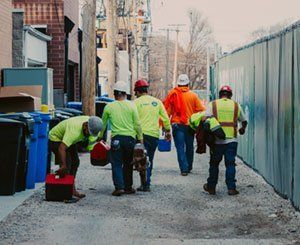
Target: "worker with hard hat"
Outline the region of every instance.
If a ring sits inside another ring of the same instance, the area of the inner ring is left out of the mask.
[[[87,140],[90,136],[97,137],[100,132],[102,128],[102,121],[99,117],[91,116],[77,116],[63,121],[50,130],[49,135],[49,145],[50,149],[55,155],[55,163],[61,166],[57,172],[61,177],[68,173],[75,176],[80,163],[78,155],[77,147],[77,143]],[[74,186],[73,196],[80,198],[86,196],[78,192]]]
[[[194,133],[189,131],[188,121],[192,114],[202,111],[205,111],[205,108],[198,97],[194,92],[190,91],[189,86],[190,80],[186,74],[181,74],[178,78],[177,83],[177,87],[171,90],[165,100],[164,104],[168,114],[171,119],[173,136],[177,152],[177,156],[181,173],[182,176],[186,176],[190,173],[193,168],[194,148]]]
[[[235,195],[239,194],[236,188],[236,181],[235,177],[236,173],[235,162],[235,158],[237,154],[237,149],[238,145],[237,138],[237,133],[244,135],[247,125],[247,121],[245,117],[244,113],[241,107],[238,103],[231,99],[233,94],[232,89],[227,84],[226,86],[222,86],[219,92],[219,99],[211,102],[208,106],[206,116],[214,116],[219,122],[226,136],[226,140],[217,139],[214,146],[211,150],[209,176],[207,183],[203,186],[204,190],[213,195],[216,193],[216,187],[218,180],[219,168],[219,164],[224,156],[225,160],[226,172],[226,183],[228,190],[228,195]],[[242,126],[238,131],[238,122],[241,122]]]
[[[108,120],[110,124],[112,136],[111,148],[113,181],[115,188],[112,194],[114,196],[120,196],[124,194],[134,194],[136,190],[132,187],[133,183],[133,166],[132,164],[134,147],[137,141],[136,139],[142,143],[142,133],[138,113],[135,104],[126,99],[127,96],[128,86],[124,81],[119,81],[115,83],[114,90],[114,96],[116,101],[105,106],[102,119],[103,121],[103,128],[101,134],[102,137],[107,126]]]
[[[135,102],[138,112],[141,124],[143,135],[144,145],[148,155],[150,164],[147,168],[147,176],[146,185],[140,187],[136,190],[145,192],[150,190],[151,174],[152,174],[154,154],[158,145],[159,133],[159,120],[161,119],[163,123],[164,128],[166,132],[165,136],[167,140],[171,140],[171,135],[170,131],[171,127],[169,118],[167,113],[162,102],[158,99],[148,94],[149,86],[148,82],[144,80],[138,80],[135,84],[134,90],[136,94],[137,98],[134,102]]]

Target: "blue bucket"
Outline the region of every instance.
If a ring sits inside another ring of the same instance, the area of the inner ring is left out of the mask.
[[[165,139],[159,139],[158,144],[158,151],[163,152],[170,152],[171,150],[171,141],[169,141]]]

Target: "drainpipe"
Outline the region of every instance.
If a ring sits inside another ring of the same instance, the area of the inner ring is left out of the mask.
[[[82,39],[83,41],[82,34],[82,30],[78,28],[78,40],[79,56],[79,101],[83,100],[82,99]]]

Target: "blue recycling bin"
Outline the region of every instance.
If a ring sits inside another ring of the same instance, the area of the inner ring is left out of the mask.
[[[39,131],[40,126],[42,123],[42,121],[40,117],[37,113],[30,113],[34,120],[34,131],[31,137],[30,147],[29,156],[29,161],[27,173],[26,182],[26,188],[29,189],[35,189],[37,165],[38,145],[38,141]]]
[[[36,169],[35,182],[39,183],[44,182],[46,178],[47,168],[48,148],[48,142],[49,124],[51,119],[51,115],[48,113],[36,112],[31,114],[36,114],[40,116],[41,120],[41,122],[38,126],[38,143],[37,160]]]
[[[78,102],[72,101],[73,102],[68,102],[67,104],[67,108],[70,108],[75,109],[81,111],[82,111],[82,102]]]

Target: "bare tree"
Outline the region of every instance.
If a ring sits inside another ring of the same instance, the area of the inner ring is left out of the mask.
[[[260,27],[249,34],[248,42],[254,41],[270,35],[280,31],[289,25],[294,21],[291,18],[277,23],[276,24],[269,27]]]
[[[210,43],[212,39],[211,33],[212,33],[210,26],[207,19],[199,10],[195,9],[189,9],[188,13],[190,25],[189,26],[188,45],[186,50],[182,56],[179,62],[179,72],[186,73],[189,77],[191,81],[191,89],[204,89],[206,85],[206,56],[207,48]]]

